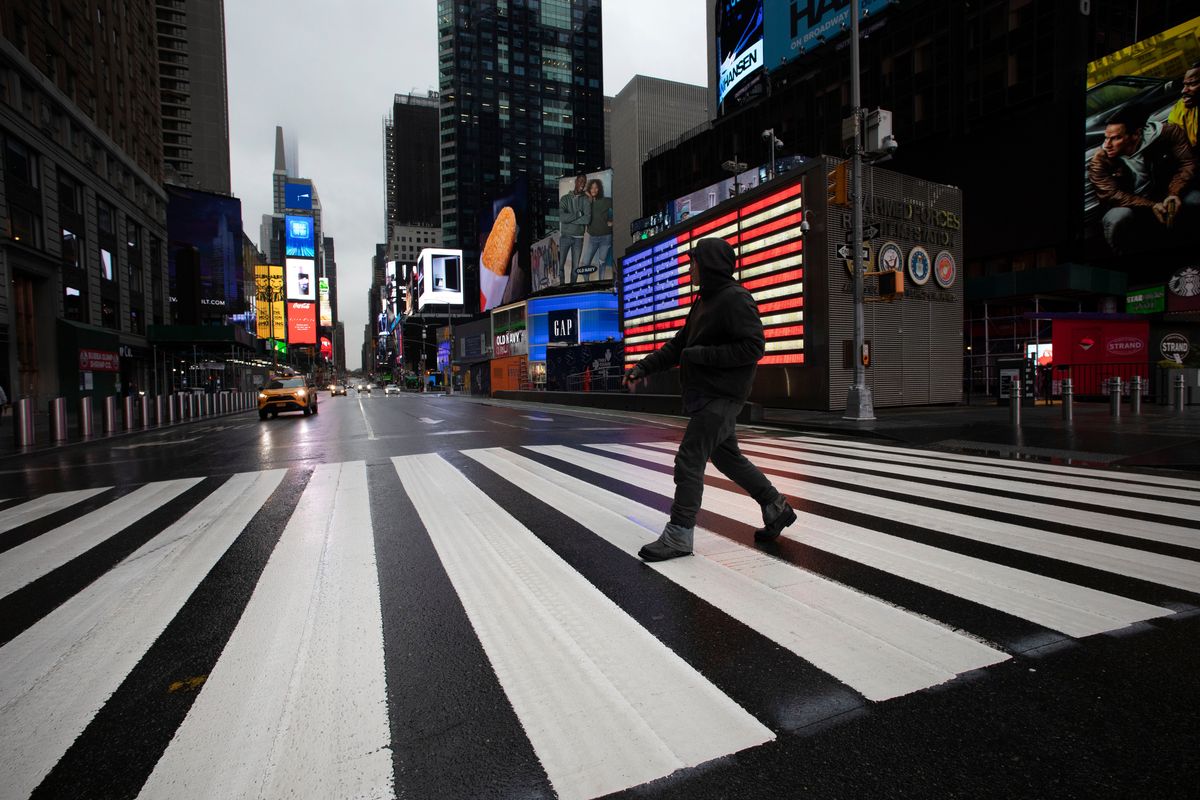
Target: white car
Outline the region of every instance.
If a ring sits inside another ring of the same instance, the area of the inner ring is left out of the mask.
[[[387,384],[384,389],[385,393],[385,396],[394,394],[399,395],[401,394],[401,390],[399,386],[395,384]]]

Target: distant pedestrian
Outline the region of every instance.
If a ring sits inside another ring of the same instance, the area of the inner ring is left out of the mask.
[[[771,541],[797,519],[795,511],[764,474],[740,452],[736,437],[736,419],[751,391],[757,364],[766,349],[763,328],[754,297],[733,277],[735,257],[732,247],[721,238],[702,238],[691,252],[690,272],[692,284],[699,287],[699,298],[694,302],[683,328],[660,349],[644,358],[625,375],[626,386],[652,373],[680,365],[684,411],[690,418],[675,458],[674,477],[676,488],[669,521],[658,539],[640,549],[639,556],[646,561],[659,561],[692,554],[695,520],[701,506],[705,468],[708,460],[759,503],[765,526],[754,531],[756,541]]]

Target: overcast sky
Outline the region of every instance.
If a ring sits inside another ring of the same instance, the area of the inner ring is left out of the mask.
[[[232,190],[242,200],[245,231],[257,244],[262,214],[271,213],[275,125],[298,141],[300,176],[314,180],[322,203],[324,235],[335,238],[340,318],[345,323],[347,365],[352,369],[359,366],[373,246],[384,238],[384,171],[381,122],[391,109],[393,94],[437,90],[436,0],[290,0],[225,0]],[[603,0],[604,94],[614,96],[637,74],[702,85],[706,84],[705,0]]]

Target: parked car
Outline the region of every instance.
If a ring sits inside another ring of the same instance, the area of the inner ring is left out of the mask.
[[[385,395],[397,395],[401,394],[401,390],[399,386],[393,383],[390,383],[385,386]]]
[[[275,379],[266,384],[258,395],[258,411],[260,419],[265,420],[268,416],[275,417],[281,412],[300,411],[306,416],[318,413],[317,390],[303,377],[296,376]]]

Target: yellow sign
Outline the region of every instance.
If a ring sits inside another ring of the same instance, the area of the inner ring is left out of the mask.
[[[271,338],[279,340],[285,339],[287,334],[285,312],[286,306],[284,299],[284,268],[280,265],[270,265],[269,270],[269,284],[272,293],[271,314],[273,321],[273,330]]]

